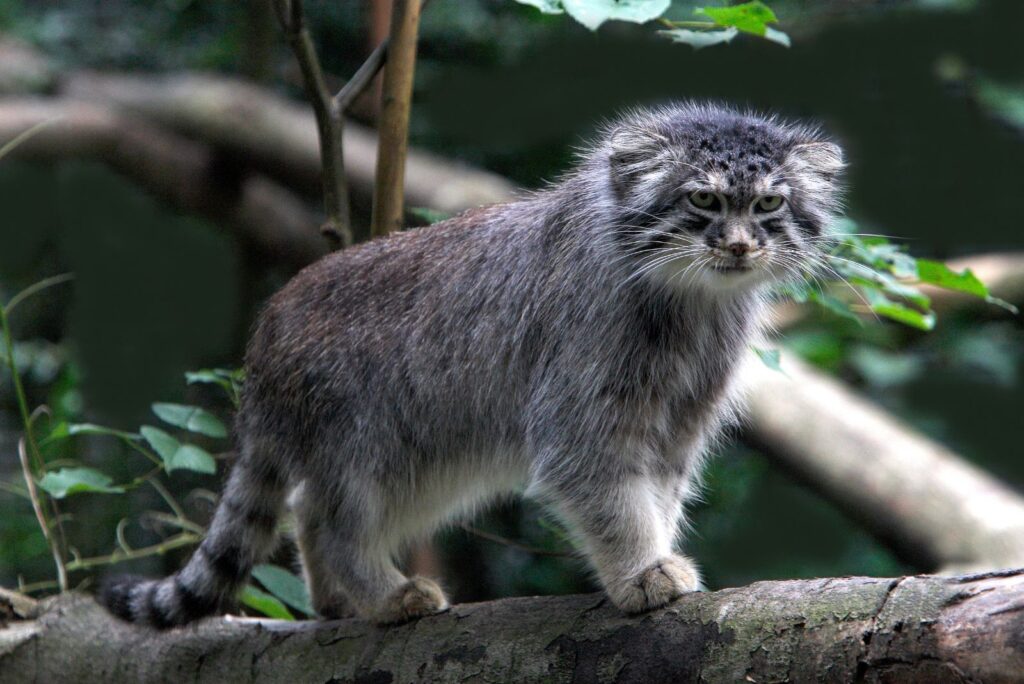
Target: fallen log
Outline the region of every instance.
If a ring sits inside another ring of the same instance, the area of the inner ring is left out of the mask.
[[[0,103],[0,140],[7,141],[37,124],[53,122],[12,150],[11,157],[52,162],[75,158],[99,161],[129,178],[178,209],[206,217],[218,225],[231,229],[275,260],[297,268],[326,253],[326,244],[318,232],[319,219],[301,198],[269,177],[227,165],[215,149],[104,105],[65,98],[19,98]]]
[[[46,681],[223,682],[255,681],[406,682],[770,682],[774,681],[877,682],[1017,682],[1024,669],[1024,573],[1009,572],[965,577],[847,578],[758,583],[745,587],[684,596],[669,607],[641,616],[624,616],[601,595],[519,598],[454,606],[448,613],[385,629],[360,621],[296,622],[230,617],[214,618],[163,633],[116,621],[86,595],[70,594],[46,602],[38,619],[12,622],[0,632],[0,679],[9,684]]]
[[[748,420],[747,440],[767,454],[774,462],[858,520],[906,560],[919,567],[949,572],[1024,566],[1024,500],[1018,493],[940,444],[905,425],[840,382],[809,368],[791,355],[784,356],[781,374],[755,362],[749,365]]]
[[[320,192],[321,164],[315,121],[309,106],[281,96],[269,90],[234,79],[208,74],[134,75],[79,72],[66,77],[60,91],[67,95],[118,107],[190,137],[223,148],[277,180],[311,193]],[[475,206],[507,200],[515,187],[500,176],[443,159],[422,150],[410,149],[406,160],[405,203],[411,207],[427,207],[450,214]],[[364,197],[372,196],[377,157],[377,137],[370,129],[347,121],[344,132],[345,167],[353,192]]]

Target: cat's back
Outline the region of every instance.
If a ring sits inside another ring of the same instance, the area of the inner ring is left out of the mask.
[[[506,238],[507,222],[500,220],[511,205],[499,205],[473,209],[436,225],[400,232],[332,253],[303,269],[269,300],[257,319],[249,345],[247,366],[327,354],[342,347],[351,351],[370,345],[375,353],[387,352],[387,347],[401,342],[404,333],[451,303],[453,290],[467,290],[468,282],[496,275],[501,263],[508,264]],[[487,289],[475,283],[476,291]]]

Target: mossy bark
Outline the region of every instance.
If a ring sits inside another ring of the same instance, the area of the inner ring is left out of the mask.
[[[1018,682],[1024,670],[1024,573],[1008,572],[952,578],[925,576],[898,579],[846,578],[759,583],[746,587],[686,596],[669,607],[643,616],[623,616],[601,595],[524,598],[455,606],[450,612],[397,627],[379,628],[357,620],[326,622],[287,622],[228,617],[207,620],[185,628],[160,633],[113,620],[87,596],[71,595],[51,601],[36,620],[13,622],[0,631],[0,682],[79,681],[208,682],[276,681],[303,682],[676,682],[877,681],[924,682],[967,681]]]

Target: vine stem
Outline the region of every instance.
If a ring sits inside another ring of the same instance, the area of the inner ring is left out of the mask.
[[[50,524],[42,505],[29,462],[25,446],[25,437],[18,442],[18,451],[24,477],[33,509],[55,562],[58,578],[58,585],[61,592],[67,592],[68,586],[67,569],[64,562],[63,556],[50,527]]]
[[[136,549],[124,550],[119,550],[107,555],[84,558],[76,558],[67,564],[67,570],[72,571],[82,570],[104,565],[108,565],[155,555],[161,555],[177,548],[194,544],[201,540],[201,535],[189,533],[181,533],[157,544]]]
[[[71,278],[66,274],[41,281],[17,294],[6,304],[0,307],[0,322],[6,354],[6,358],[25,435],[18,442],[19,459],[21,463],[23,474],[35,514],[55,562],[58,578],[58,583],[62,592],[68,589],[67,572],[61,547],[54,535],[51,524],[36,486],[30,456],[37,472],[45,471],[45,464],[33,431],[33,419],[15,359],[13,341],[10,329],[8,314],[16,305],[28,297],[50,286],[64,282]],[[60,511],[55,501],[48,499],[54,522],[63,537],[63,532],[60,523]],[[38,127],[29,130],[33,133]]]
[[[707,29],[713,29],[720,26],[714,22],[708,21],[682,20],[678,21],[662,18],[657,21],[668,28],[684,28]]]

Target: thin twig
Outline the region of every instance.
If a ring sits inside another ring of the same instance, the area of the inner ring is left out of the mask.
[[[324,205],[326,220],[320,231],[331,243],[333,249],[351,244],[350,211],[346,176],[344,170],[343,139],[343,120],[342,113],[328,89],[312,38],[306,25],[301,0],[274,0],[277,15],[301,70],[305,89],[313,108],[317,124],[323,176]]]
[[[188,520],[183,510],[171,494],[158,479],[154,478],[148,478],[147,481],[158,493],[180,521],[191,524]]]
[[[8,316],[17,305],[34,294],[50,287],[73,280],[75,274],[69,273],[64,273],[41,280],[26,288],[15,295],[5,306],[5,312]]]
[[[334,97],[335,105],[343,114],[369,85],[379,72],[386,62],[389,43],[389,39],[385,38],[372,52],[354,74]]]
[[[46,515],[43,509],[35,484],[25,445],[25,437],[18,441],[18,451],[24,477],[34,512],[54,559],[58,576],[58,583],[62,593],[68,590],[67,572],[62,554],[53,535]]]
[[[83,570],[99,566],[113,564],[154,555],[162,555],[177,548],[195,544],[203,538],[199,535],[183,532],[157,544],[127,551],[119,550],[107,555],[85,558],[77,558],[66,565],[69,571]]]
[[[57,582],[52,580],[47,580],[25,584],[19,575],[18,582],[18,593],[27,594],[34,592],[56,588],[59,586]]]
[[[490,542],[503,545],[535,555],[553,557],[572,557],[572,553],[556,550],[551,550],[524,544],[493,533],[487,532],[474,527],[466,523],[461,523],[460,527],[467,532]]]

